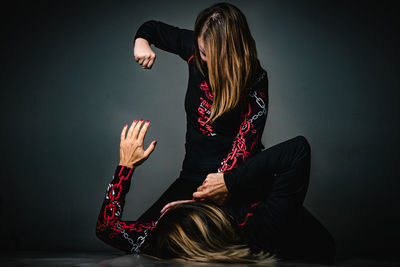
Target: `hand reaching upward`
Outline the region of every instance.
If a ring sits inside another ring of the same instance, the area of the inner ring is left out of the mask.
[[[145,151],[143,147],[143,142],[149,125],[149,121],[147,120],[144,125],[142,118],[140,121],[134,120],[127,133],[127,125],[125,125],[121,133],[120,152],[120,160],[119,165],[134,168],[142,164],[150,155],[153,151],[157,142],[158,141],[153,141]]]

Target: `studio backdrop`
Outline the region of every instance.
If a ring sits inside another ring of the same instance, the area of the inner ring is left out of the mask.
[[[3,23],[6,40],[2,43],[1,104],[2,123],[1,138],[0,244],[2,250],[77,250],[84,251],[113,250],[95,237],[95,225],[108,183],[119,160],[119,139],[123,125],[142,118],[151,122],[144,146],[157,139],[157,147],[146,163],[134,173],[132,187],[128,195],[123,220],[134,220],[151,205],[178,176],[183,161],[186,124],[184,99],[188,81],[187,63],[178,56],[151,46],[157,55],[152,69],[144,69],[133,59],[133,38],[139,26],[147,20],[158,20],[182,28],[193,29],[197,13],[217,1],[114,1],[75,3],[68,1],[19,1],[8,8]],[[269,110],[262,141],[266,148],[301,134],[309,140],[312,150],[310,184],[305,205],[329,230],[336,239],[339,255],[396,256],[400,237],[398,228],[400,204],[398,200],[399,182],[399,98],[398,77],[399,64],[395,9],[385,1],[232,1],[245,15],[257,46],[258,57],[269,78]]]

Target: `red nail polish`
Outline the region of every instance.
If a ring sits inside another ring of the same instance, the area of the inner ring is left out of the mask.
[[[132,122],[137,122],[137,119],[136,119]]]
[[[149,123],[149,120],[147,120],[146,123]]]
[[[126,127],[128,125],[126,124],[123,126]]]
[[[144,119],[140,119],[140,122],[144,121],[142,120]]]
[[[157,143],[157,141],[154,141],[154,145],[158,144]]]

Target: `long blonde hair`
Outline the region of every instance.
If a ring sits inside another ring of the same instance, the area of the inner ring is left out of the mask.
[[[217,262],[236,263],[255,263],[270,264],[276,261],[273,255],[266,252],[252,253],[249,247],[243,242],[236,224],[231,216],[218,206],[210,202],[199,202],[188,202],[175,205],[166,212],[158,222],[156,227],[148,237],[140,250],[144,253],[157,258],[179,261]]]
[[[227,3],[217,3],[201,11],[197,17],[194,28],[194,60],[201,73],[206,77],[206,67],[208,70],[208,74],[212,95],[213,93],[213,103],[210,116],[206,122],[213,122],[224,113],[238,105],[240,97],[244,89],[249,86],[256,77],[256,73],[260,66],[257,56],[257,51],[255,42],[252,36],[246,19],[243,13],[234,5]],[[198,44],[198,37],[203,37],[207,60],[205,64],[201,59]]]

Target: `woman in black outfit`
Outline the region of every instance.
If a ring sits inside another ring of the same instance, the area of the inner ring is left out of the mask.
[[[231,180],[227,199],[220,205],[206,199],[202,201],[191,200],[166,207],[156,220],[150,221],[143,220],[127,221],[121,219],[126,195],[129,190],[134,169],[147,159],[156,146],[153,141],[147,149],[143,150],[143,141],[150,121],[134,120],[127,133],[127,125],[122,129],[120,147],[120,160],[112,180],[107,188],[105,198],[98,217],[96,228],[96,236],[110,245],[129,253],[143,253],[160,258],[202,261],[237,262],[272,262],[277,258],[313,261],[325,263],[334,263],[335,244],[327,230],[309,213],[302,206],[309,182],[311,152],[309,142],[302,136],[298,136],[257,153],[238,167],[223,174],[224,178]]]
[[[151,20],[140,26],[135,36],[134,56],[136,61],[145,68],[151,68],[156,56],[150,47],[151,43],[161,49],[178,55],[188,64],[189,78],[185,101],[187,127],[184,159],[179,177],[137,221],[121,221],[125,195],[128,191],[134,166],[121,161],[110,184],[97,222],[96,233],[104,241],[127,252],[137,253],[143,250],[149,254],[167,258],[184,256],[183,251],[173,253],[168,248],[175,248],[161,243],[153,238],[168,236],[166,227],[157,227],[159,232],[145,242],[147,235],[154,231],[157,220],[162,225],[179,225],[170,218],[183,213],[190,220],[182,230],[189,231],[195,217],[203,210],[201,218],[213,217],[205,211],[213,210],[224,218],[231,218],[225,214],[230,214],[234,220],[233,226],[218,220],[216,228],[226,224],[225,230],[231,233],[234,225],[238,225],[241,238],[226,240],[219,245],[224,248],[236,240],[249,239],[252,251],[268,251],[283,257],[332,259],[332,249],[327,249],[327,243],[331,242],[329,234],[301,205],[308,184],[309,146],[304,137],[298,137],[265,150],[261,140],[267,116],[268,106],[268,78],[257,57],[256,47],[245,18],[241,11],[229,3],[218,3],[204,10],[197,16],[194,31],[179,28],[159,21]],[[238,248],[228,250],[214,247],[200,258],[186,255],[188,259],[203,260],[235,260],[248,259],[246,252]],[[196,208],[195,214],[187,211],[191,207]],[[184,248],[192,247],[181,239]],[[164,248],[159,251],[152,251],[148,248]],[[216,244],[221,238],[215,238],[211,243]],[[165,215],[159,220],[161,208]],[[224,258],[215,255],[229,255]],[[197,239],[192,234],[190,240]]]
[[[158,219],[160,209],[172,201],[192,198],[193,192],[204,183],[201,193],[212,185],[223,190],[222,174],[236,168],[253,155],[261,151],[264,147],[261,140],[266,121],[268,108],[268,82],[267,73],[261,66],[257,56],[255,42],[252,37],[245,17],[239,9],[228,3],[217,3],[199,13],[196,19],[194,30],[182,29],[160,21],[152,20],[147,21],[138,28],[134,38],[134,53],[135,59],[144,69],[151,69],[156,56],[150,46],[153,45],[162,50],[176,54],[187,63],[189,77],[185,100],[186,122],[185,155],[179,176],[151,207],[139,218],[146,221]],[[208,197],[218,198],[222,201],[225,196],[219,190],[209,193]],[[175,89],[167,87],[166,90],[176,93]],[[220,173],[217,175],[206,175]]]

